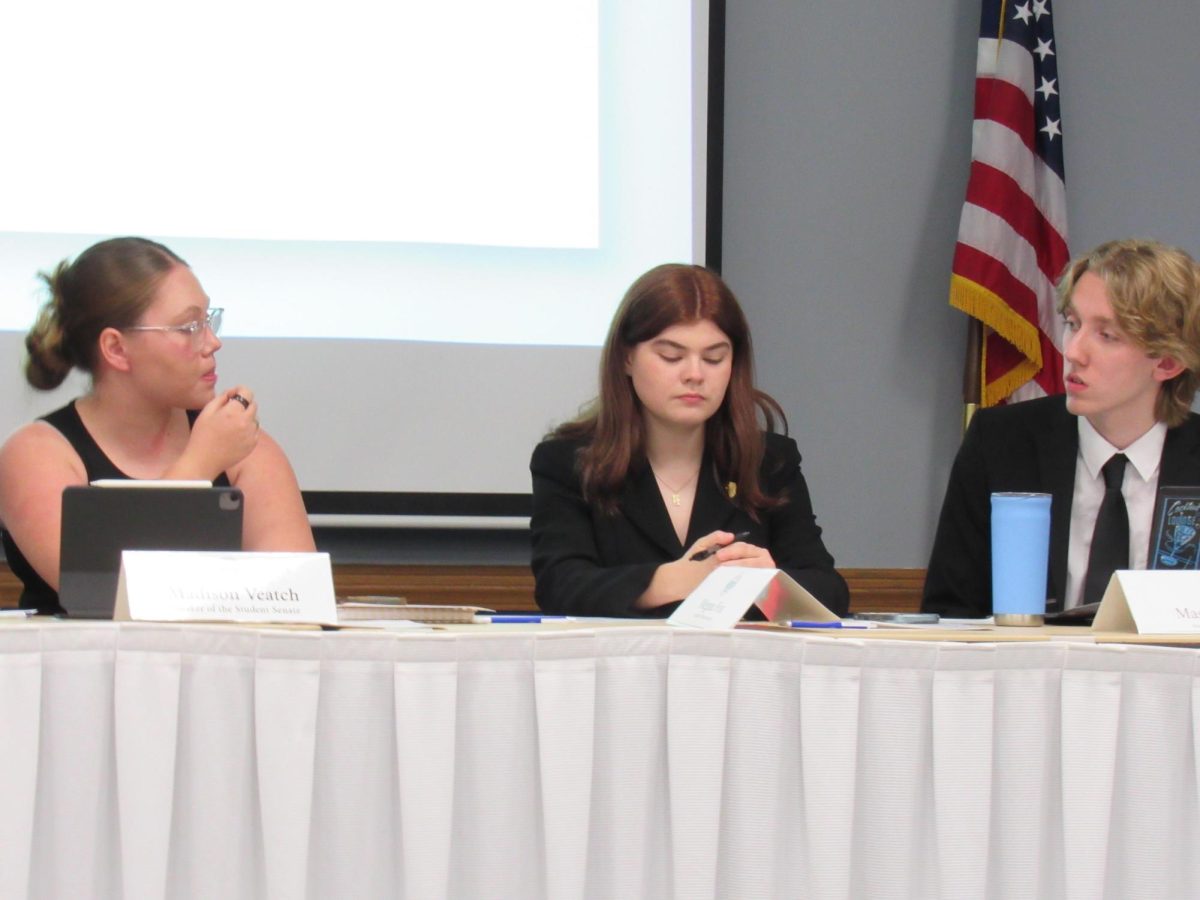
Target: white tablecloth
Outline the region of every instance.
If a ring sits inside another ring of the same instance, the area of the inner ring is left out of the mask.
[[[1193,650],[1058,643],[982,645],[887,642],[763,633],[694,633],[652,627],[534,634],[329,634],[223,628],[66,623],[0,627],[0,896],[61,898],[584,898],[1187,898],[1200,896],[1197,759],[1200,654]]]

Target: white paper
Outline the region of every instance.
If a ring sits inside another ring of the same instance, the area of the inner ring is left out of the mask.
[[[738,622],[758,597],[764,594],[768,585],[780,570],[729,566],[720,566],[713,570],[692,592],[667,620],[669,624],[701,628],[730,629]]]
[[[435,630],[433,625],[406,619],[375,619],[371,620],[356,620],[339,622],[339,628],[361,628],[391,631],[410,631]]]
[[[817,622],[838,621],[838,617],[821,604],[817,599],[781,570],[725,565],[714,569],[667,620],[668,624],[688,627],[721,629],[732,628],[754,604],[758,603],[767,618],[773,621],[799,620]]]

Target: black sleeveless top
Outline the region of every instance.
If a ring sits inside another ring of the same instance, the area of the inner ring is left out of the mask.
[[[89,482],[101,479],[130,479],[102,451],[84,425],[73,402],[40,418],[60,431],[80,457]],[[57,593],[31,566],[6,530],[0,530],[0,538],[8,564],[13,572],[22,582],[24,587],[18,604],[22,608],[36,608],[40,614],[58,615],[63,613]],[[221,473],[213,484],[217,486],[230,486],[227,474]],[[188,411],[189,425],[194,424],[198,411]]]

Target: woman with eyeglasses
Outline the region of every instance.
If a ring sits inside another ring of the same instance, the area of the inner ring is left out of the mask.
[[[294,473],[283,451],[258,425],[258,407],[251,390],[243,385],[218,391],[216,360],[222,309],[213,307],[191,268],[167,247],[142,238],[124,237],[96,243],[70,263],[64,261],[43,277],[51,295],[25,340],[28,356],[25,369],[27,381],[38,390],[54,390],[75,367],[91,375],[90,392],[13,433],[0,449],[0,519],[7,562],[24,584],[20,605],[47,613],[61,612],[58,600],[61,494],[66,487],[103,479],[197,479],[240,488],[245,496],[243,549],[313,551],[314,543]]]

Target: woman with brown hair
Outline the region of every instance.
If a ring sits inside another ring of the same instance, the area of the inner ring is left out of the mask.
[[[820,538],[794,440],[773,431],[777,419],[787,427],[778,403],[754,387],[751,339],[745,318],[731,291],[715,273],[698,266],[667,264],[648,271],[631,286],[614,317],[601,357],[599,396],[580,418],[561,426],[534,450],[531,463],[533,489],[532,556],[537,601],[542,610],[594,616],[665,616],[718,565],[782,568],[838,615],[848,612],[848,590]]]
[[[89,393],[13,433],[0,449],[0,515],[5,553],[12,571],[25,583],[20,605],[47,613],[61,612],[58,599],[61,496],[64,488],[101,479],[197,479],[241,488],[245,497],[243,545],[246,550],[313,551],[313,540],[295,476],[281,448],[258,425],[258,405],[246,385],[218,391],[215,359],[222,309],[214,308],[189,266],[165,246],[140,238],[118,238],[98,243],[43,277],[51,295],[26,338],[26,378],[37,390],[53,390],[75,367],[92,375]]]

